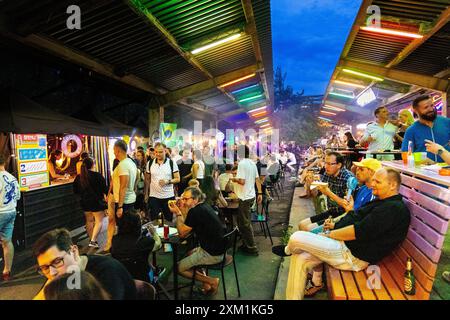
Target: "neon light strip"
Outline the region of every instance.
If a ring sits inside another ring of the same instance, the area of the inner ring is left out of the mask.
[[[264,111],[262,112],[251,114],[252,117],[257,117],[262,116],[268,114],[266,113],[268,112]]]
[[[332,122],[332,120],[324,117],[320,117],[320,116],[317,118],[328,122]]]
[[[354,83],[353,83],[339,80],[335,80],[334,83],[344,85],[351,86],[357,88],[364,88],[362,89],[366,88],[366,86]]]
[[[264,122],[268,122],[268,118],[265,118],[255,121],[256,124],[259,124]]]
[[[359,29],[366,31],[384,34],[406,37],[410,38],[419,39],[423,38],[423,36],[419,34],[401,31],[390,29],[371,27],[362,27]]]
[[[230,92],[233,94],[236,94],[243,91],[247,90],[254,87],[259,87],[260,85],[258,84],[254,84],[256,85],[252,85],[235,91]]]
[[[333,92],[328,93],[331,95],[342,97],[353,99],[355,97],[353,96],[342,94],[337,93]]]
[[[322,108],[329,110],[341,112],[346,111],[346,110],[341,108],[329,105],[324,105],[324,107]]]
[[[346,68],[342,70],[343,72],[359,76],[371,79],[377,81],[384,81],[384,79],[379,77],[374,76],[363,73],[349,69],[346,69]]]
[[[239,103],[252,100],[257,99],[265,96],[262,94],[257,95],[252,97],[250,97],[243,99],[242,99],[238,101]]]
[[[268,107],[267,106],[263,106],[263,107],[258,108],[248,111],[249,114],[255,112],[259,111],[264,110]]]
[[[232,41],[241,37],[241,34],[239,33],[214,42],[204,46],[198,48],[191,51],[192,54],[196,54],[212,48],[228,42]]]
[[[262,128],[270,127],[272,125],[269,123],[266,124],[262,125],[259,127]]]
[[[219,87],[225,87],[242,81],[253,77],[257,74],[254,73],[249,75],[248,75],[237,79],[223,84],[220,84]]]
[[[323,114],[328,115],[332,115],[333,116],[338,114],[332,112],[326,111],[321,110],[320,113]]]

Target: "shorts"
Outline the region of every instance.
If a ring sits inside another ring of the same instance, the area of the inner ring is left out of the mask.
[[[10,241],[12,238],[14,228],[14,224],[16,216],[16,212],[14,211],[12,212],[4,213],[0,213],[0,239],[3,240]]]
[[[167,221],[172,221],[173,219],[173,215],[168,206],[168,201],[171,200],[175,200],[175,197],[165,198],[167,199],[161,199],[154,197],[149,197],[148,206],[149,206],[150,220],[152,221],[158,219],[158,215],[161,211],[164,215],[164,219]]]
[[[192,254],[182,259],[178,264],[178,271],[181,272],[191,269],[195,266],[204,265],[211,265],[219,263],[223,260],[223,255],[215,256],[210,255],[209,253],[200,247],[194,248]]]

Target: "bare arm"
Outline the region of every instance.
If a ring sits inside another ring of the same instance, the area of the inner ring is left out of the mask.
[[[175,172],[174,174],[173,172],[174,178],[170,180],[170,183],[175,184],[179,183],[180,181],[180,174],[179,172]]]
[[[123,175],[121,177],[120,175],[120,180],[119,199],[119,204],[118,202],[119,207],[123,206],[125,197],[126,190],[129,182],[129,176],[127,175]]]
[[[349,241],[356,240],[354,224],[340,229],[334,230],[332,230],[328,235],[328,237],[336,240],[343,241]]]
[[[194,164],[192,167],[192,179],[197,179],[198,172],[199,166],[198,164]]]

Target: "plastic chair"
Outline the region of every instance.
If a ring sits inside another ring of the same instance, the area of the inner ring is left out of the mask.
[[[137,300],[155,300],[156,295],[156,291],[154,287],[149,283],[141,280],[134,279],[135,285],[136,285],[137,295],[136,294]]]
[[[238,297],[241,296],[238,277],[236,265],[235,258],[238,228],[236,226],[232,231],[224,235],[224,239],[226,244],[225,249],[223,255],[223,259],[220,263],[212,265],[198,265],[193,268],[193,276],[191,284],[190,299],[192,299],[194,286],[195,286],[195,275],[198,269],[206,269],[206,273],[207,275],[209,270],[221,270],[222,281],[224,294],[224,299],[227,300],[226,286],[224,274],[224,268],[232,264],[233,264],[234,271],[238,293]],[[228,255],[229,249],[232,249],[232,254]]]

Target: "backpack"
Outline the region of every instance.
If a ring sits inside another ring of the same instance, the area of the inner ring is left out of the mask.
[[[170,166],[172,179],[174,178],[173,169],[173,160],[169,158],[169,164]],[[152,166],[155,160],[156,159],[153,159],[148,162],[150,162],[148,167],[149,171],[148,169],[149,172],[151,170],[151,166]]]

